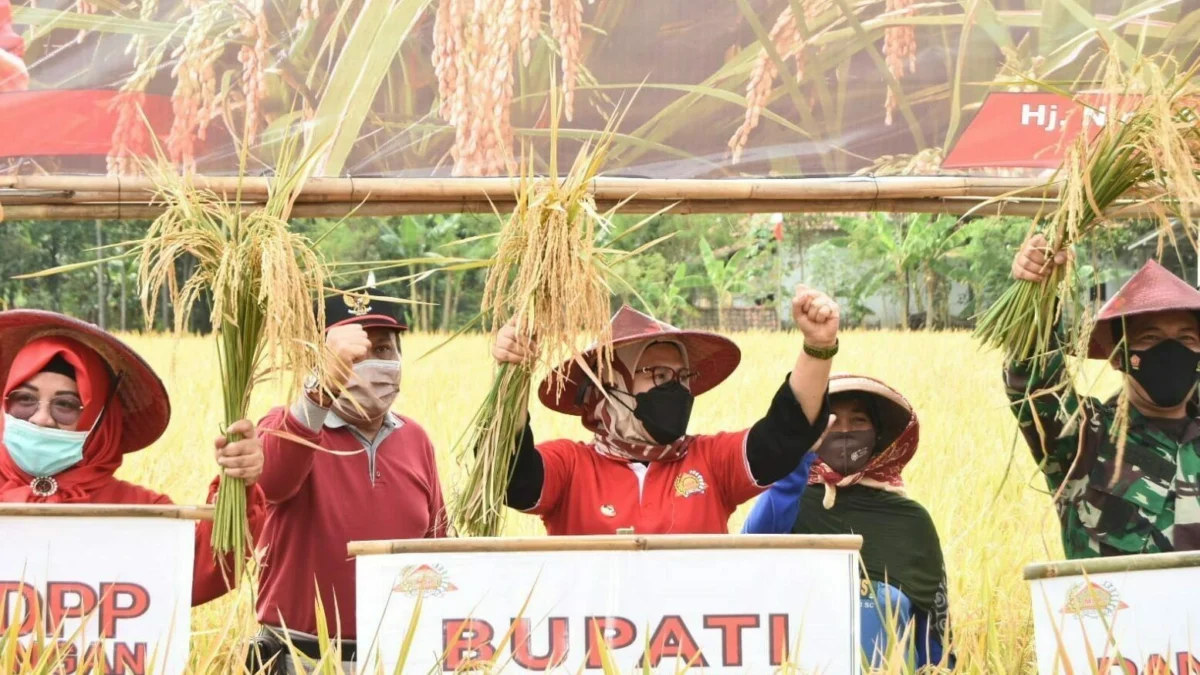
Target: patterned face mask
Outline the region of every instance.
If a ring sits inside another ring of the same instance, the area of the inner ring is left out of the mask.
[[[873,428],[868,430],[841,432],[829,432],[816,451],[819,458],[832,469],[843,476],[849,476],[859,473],[867,464],[871,458],[876,444],[876,433]]]

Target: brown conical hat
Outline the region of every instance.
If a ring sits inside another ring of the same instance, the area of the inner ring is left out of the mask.
[[[711,332],[683,330],[662,322],[625,305],[611,318],[613,348],[637,342],[660,339],[681,343],[686,351],[689,368],[698,372],[690,385],[690,391],[697,396],[710,390],[728,378],[740,363],[740,349],[729,339]],[[539,388],[539,397],[543,404],[556,411],[572,415],[583,415],[584,408],[578,394],[581,386],[590,378],[577,362],[572,360],[564,363],[550,373]],[[594,364],[598,347],[594,345],[583,354],[585,361]],[[557,384],[561,381],[564,385],[560,396]]]
[[[1097,316],[1089,345],[1088,358],[1108,360],[1115,349],[1112,321],[1132,316],[1167,311],[1200,311],[1200,291],[1168,270],[1156,261],[1150,260],[1122,286],[1120,290],[1102,306]]]

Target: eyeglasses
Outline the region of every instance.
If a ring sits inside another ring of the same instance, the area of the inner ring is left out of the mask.
[[[50,415],[60,426],[70,426],[76,424],[81,417],[84,407],[78,398],[65,395],[61,395],[51,398],[48,402]],[[30,392],[22,391],[17,391],[9,394],[5,399],[7,412],[16,418],[27,422],[39,411],[43,401],[36,395]]]
[[[636,369],[636,374],[649,374],[653,379],[655,386],[660,386],[673,381],[678,381],[686,387],[690,385],[693,379],[699,375],[698,371],[685,368],[677,370],[668,366],[653,366]]]

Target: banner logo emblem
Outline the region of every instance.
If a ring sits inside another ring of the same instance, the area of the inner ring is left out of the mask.
[[[1067,594],[1067,601],[1060,613],[1073,614],[1087,618],[1106,618],[1111,616],[1118,610],[1127,609],[1128,605],[1119,599],[1115,586],[1108,582],[1101,584],[1085,582],[1074,585]]]
[[[446,570],[440,565],[420,565],[418,566],[407,566],[402,570],[400,580],[393,589],[393,592],[402,593],[413,598],[423,594],[428,597],[439,597],[448,593],[458,590],[456,586],[449,582]]]

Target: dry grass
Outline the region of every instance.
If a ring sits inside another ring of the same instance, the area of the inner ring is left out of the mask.
[[[1029,592],[1020,576],[1023,564],[1062,557],[1057,525],[1045,487],[1023,446],[1012,449],[1017,427],[1007,409],[999,374],[1000,358],[995,352],[982,353],[966,334],[848,333],[835,367],[883,378],[911,399],[922,419],[922,446],[906,473],[912,495],[929,510],[938,526],[947,557],[951,588],[951,606],[962,673],[1034,673]],[[165,437],[153,447],[129,458],[120,476],[162,491],[181,503],[201,501],[215,468],[207,448],[222,415],[222,398],[211,345],[200,338],[132,337],[130,341],[165,377],[177,411]],[[466,337],[423,360],[415,359],[443,339],[431,336],[409,336],[404,345],[408,359],[397,409],[423,423],[439,451],[444,484],[448,489],[463,478],[448,453],[490,385],[491,364],[487,340],[479,336]],[[795,335],[743,334],[734,337],[746,354],[743,364],[728,382],[697,401],[692,431],[705,432],[744,427],[761,415],[793,359],[799,343]],[[195,652],[205,652],[232,617],[250,630],[247,591],[194,612]],[[586,436],[578,421],[532,405],[533,426],[540,439]],[[506,535],[538,535],[543,531],[537,519],[514,513],[506,520]],[[252,408],[256,416],[282,401],[282,384],[258,390]],[[1101,381],[1106,391],[1113,391],[1116,381],[1107,372]],[[735,516],[730,528],[738,530],[748,505]],[[236,602],[242,606],[236,618],[230,613]]]

